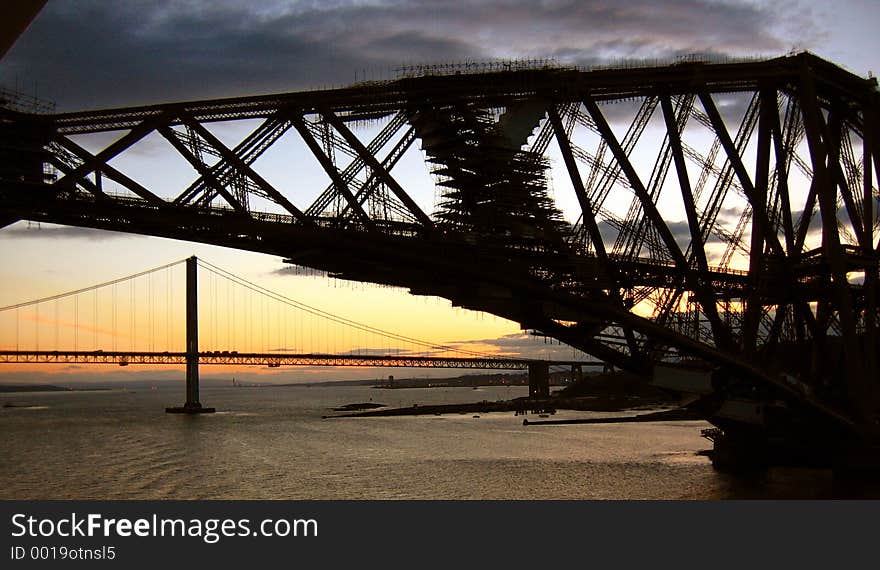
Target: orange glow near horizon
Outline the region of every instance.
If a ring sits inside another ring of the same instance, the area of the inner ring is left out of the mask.
[[[316,311],[278,297],[272,299],[230,282],[201,267],[199,271],[199,349],[205,351],[316,353],[407,354],[465,356],[455,349],[501,356],[513,354],[489,341],[520,332],[517,324],[493,316],[452,308],[447,300],[413,296],[398,289],[385,288],[318,277],[275,275],[259,280],[258,286],[283,292],[283,297],[300,300]],[[45,350],[182,352],[185,344],[185,273],[182,264],[158,272],[73,296],[0,311],[0,350]],[[94,376],[127,370],[114,365],[8,364],[0,368],[0,376],[28,373],[43,373]],[[202,366],[203,374],[277,376],[281,370],[300,376],[334,375],[332,368],[309,371],[286,368]],[[166,371],[181,368],[168,365],[132,365],[128,371]],[[20,290],[12,299],[8,289],[3,299],[7,306],[27,302]],[[60,294],[57,290],[38,290],[44,298]],[[80,282],[69,284],[82,289],[92,284]],[[381,334],[374,329],[390,331],[392,335]],[[67,286],[69,282],[60,280],[55,285]],[[359,374],[373,374],[366,367]]]

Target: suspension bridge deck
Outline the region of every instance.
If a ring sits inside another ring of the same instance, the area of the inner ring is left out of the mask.
[[[224,351],[205,351],[198,354],[199,364],[258,366],[278,367],[285,366],[371,367],[442,368],[473,369],[525,370],[534,364],[546,364],[550,366],[564,366],[597,365],[597,362],[581,361],[547,361],[532,359],[443,357],[439,356],[395,355],[315,354],[255,353],[243,353]],[[187,361],[187,352],[111,351],[8,351],[0,351],[0,363],[57,364],[113,364],[123,366],[131,364],[184,365]]]

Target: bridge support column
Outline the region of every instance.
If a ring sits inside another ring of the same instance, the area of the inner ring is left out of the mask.
[[[550,393],[549,388],[549,364],[546,362],[534,362],[529,364],[529,398],[536,399],[549,398]]]
[[[166,408],[166,413],[183,413],[194,414],[215,412],[215,408],[203,407],[199,400],[198,330],[198,298],[197,275],[197,258],[193,256],[186,260],[186,403],[181,407],[172,407]]]

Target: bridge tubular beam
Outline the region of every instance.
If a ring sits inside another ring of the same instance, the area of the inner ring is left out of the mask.
[[[777,190],[780,200],[780,213],[782,217],[782,224],[786,250],[790,256],[794,253],[794,234],[791,203],[788,185],[788,173],[791,157],[786,149],[785,142],[786,138],[783,134],[778,111],[770,113],[770,125],[775,156],[775,163],[777,186]]]
[[[325,120],[330,123],[355,150],[369,167],[384,181],[395,195],[400,199],[410,212],[424,227],[429,228],[433,227],[433,221],[421,209],[369,150],[333,112],[325,108],[319,108],[318,111]]]
[[[390,171],[397,162],[409,148],[416,139],[415,134],[415,128],[411,126],[395,146],[381,162],[383,168]],[[374,195],[376,190],[380,185],[380,179],[375,171],[371,171],[367,179],[358,191],[355,197],[358,204],[362,206]],[[349,216],[350,207],[346,207],[341,213],[341,217],[345,218]],[[396,205],[386,200],[386,207],[392,208]]]
[[[266,119],[246,137],[232,149],[234,154],[241,157],[245,164],[252,164],[272,143],[283,135],[290,126],[289,122],[281,120],[276,113]],[[213,197],[210,192],[211,182],[205,177],[201,175],[174,199],[173,203],[183,205],[189,205],[201,200],[208,204]],[[223,158],[210,167],[210,171],[215,179],[220,181],[229,180],[235,171],[233,165]]]
[[[765,236],[774,229],[765,225],[768,198],[771,133],[771,114],[778,114],[776,91],[764,89],[760,91],[758,135],[755,178],[753,190],[752,215],[752,230],[749,261],[749,274],[752,280],[753,292],[746,298],[742,340],[743,349],[749,354],[755,351],[758,338],[758,331],[763,309],[759,291],[763,279],[764,263]]]
[[[355,198],[348,185],[331,159],[326,155],[305,124],[303,118],[297,114],[291,117],[293,125],[332,181],[338,193],[342,194],[346,201],[356,214],[359,219],[369,228],[373,228],[373,222]]]
[[[614,285],[608,291],[616,303],[622,305],[623,303],[620,293],[619,277],[613,265],[609,260],[602,236],[595,217],[595,211],[588,196],[572,152],[570,141],[555,104],[548,107],[548,115],[556,136],[557,142],[581,207],[583,224],[587,229],[596,254],[600,262],[602,270]],[[632,329],[626,328],[625,334],[630,351],[633,356],[638,355],[638,349]]]
[[[274,201],[290,213],[293,217],[307,225],[311,225],[312,221],[283,195],[256,172],[231,150],[197,121],[190,116],[182,115],[181,120],[200,136],[241,173],[249,178]]]
[[[640,201],[645,214],[659,234],[670,255],[684,271],[687,267],[687,263],[680,248],[654,202],[629,159],[625,151],[618,140],[596,102],[591,96],[587,95],[583,98],[584,104],[596,124],[603,139],[606,143],[620,166],[634,192]]]
[[[217,179],[211,169],[195,156],[181,141],[174,133],[170,127],[162,126],[157,129],[160,134],[173,146],[182,157],[186,159],[207,183],[219,194],[237,211],[247,214],[246,208],[226,190],[226,189]]]
[[[872,193],[873,189],[873,170],[880,176],[880,168],[871,169],[880,161],[875,150],[875,139],[874,134],[877,123],[876,110],[866,105],[863,109],[864,124],[863,135],[863,205],[864,243],[865,256],[871,257],[873,244],[874,206]],[[877,307],[878,268],[865,267],[865,293],[867,301],[865,309],[865,366],[867,377],[874,380],[871,389],[874,394],[874,402],[878,400],[877,395],[880,391],[880,382],[878,366],[878,354],[880,347],[878,340],[876,321]]]
[[[164,205],[165,201],[123,173],[108,164],[109,158],[101,161],[94,155],[65,136],[58,136],[56,142],[83,160],[83,165],[72,170],[65,172],[66,176],[54,184],[60,188],[62,184],[70,184],[70,188],[74,188],[76,184],[80,184],[98,197],[103,198],[107,197],[98,186],[91,183],[86,177],[89,172],[95,172],[97,177],[102,173],[124,186],[143,199],[155,205]],[[96,166],[88,172],[76,174],[79,169],[94,162]]]
[[[717,310],[716,297],[711,287],[705,286],[709,270],[696,205],[688,175],[682,147],[681,137],[671,99],[668,94],[664,93],[659,97],[675,165],[691,238],[692,249],[697,260],[699,271],[699,277],[695,277],[689,267],[686,270],[692,284],[698,291],[700,295],[700,303],[711,325],[714,339],[717,346],[726,347],[730,345],[730,336],[729,331],[721,320]]]
[[[190,414],[211,413],[216,412],[214,408],[203,407],[199,400],[199,364],[198,341],[198,296],[197,277],[198,259],[193,256],[186,260],[186,403],[181,407],[172,407],[166,408],[166,413],[183,413]]]
[[[805,71],[801,80],[801,106],[804,116],[804,125],[816,183],[818,201],[822,219],[822,249],[825,260],[829,265],[844,346],[844,360],[846,368],[843,374],[848,387],[850,403],[862,424],[877,437],[878,427],[869,419],[873,411],[868,379],[865,374],[864,361],[857,336],[855,312],[847,282],[841,242],[837,229],[836,185],[826,164],[829,157],[828,146],[823,139],[822,118],[814,83],[809,71]]]
[[[747,198],[757,213],[761,224],[766,228],[774,228],[762,207],[762,201],[755,198],[755,187],[741,158],[710,93],[705,90],[699,90],[698,95],[706,113],[734,171]],[[768,231],[765,236],[775,253],[782,255],[784,251],[776,233]]]
[[[113,172],[127,179],[109,165],[109,161],[134,145],[152,132],[167,119],[163,112],[142,122],[126,134],[95,155],[90,154],[65,136],[58,136],[58,142],[79,155],[83,163],[55,183],[60,188],[68,187],[72,189],[91,172],[102,170]],[[153,202],[162,201],[158,197],[139,185],[135,183],[129,188],[145,199]],[[123,185],[130,186],[126,182],[120,181]]]

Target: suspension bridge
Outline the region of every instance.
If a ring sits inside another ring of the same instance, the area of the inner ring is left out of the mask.
[[[202,406],[199,395],[199,364],[281,367],[286,366],[442,368],[516,370],[529,370],[530,398],[549,397],[549,366],[569,366],[575,375],[583,365],[596,364],[587,360],[557,361],[506,357],[413,338],[359,323],[299,302],[193,257],[89,287],[0,308],[0,364],[113,364],[121,366],[139,364],[186,365],[186,402],[183,407],[168,408],[168,412],[195,413],[211,412],[215,409]],[[199,267],[208,274],[200,293]],[[185,283],[177,283],[181,267]],[[200,297],[204,308],[199,312]]]
[[[836,462],[852,448],[874,450],[880,443],[880,382],[878,378],[878,193],[880,101],[876,79],[859,77],[809,52],[763,60],[725,61],[687,60],[610,68],[568,68],[542,62],[464,63],[403,69],[396,79],[332,89],[55,114],[7,105],[0,124],[0,226],[31,220],[173,238],[265,253],[346,279],[408,288],[412,294],[440,296],[460,306],[498,315],[617,366],[700,396],[705,417],[721,429],[715,449],[743,461],[765,460],[772,452]],[[143,183],[123,168],[142,143],[173,158],[193,172],[185,182]],[[271,177],[267,157],[273,147],[312,162],[323,181],[307,189],[298,176]],[[420,198],[395,167],[409,160],[421,162],[433,180],[434,200]],[[233,144],[217,134],[232,127],[249,133]]]

